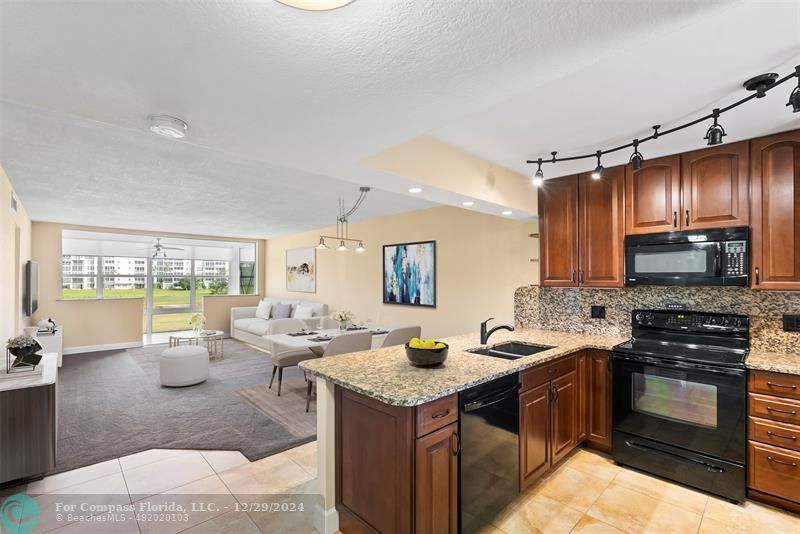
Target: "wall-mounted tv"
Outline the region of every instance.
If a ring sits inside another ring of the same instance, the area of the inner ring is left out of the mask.
[[[30,260],[26,263],[25,270],[25,283],[24,300],[23,304],[25,316],[31,316],[38,308],[39,286],[39,278],[38,263]]]

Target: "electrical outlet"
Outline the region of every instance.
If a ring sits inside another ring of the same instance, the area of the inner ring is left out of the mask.
[[[591,317],[598,319],[606,319],[606,310],[605,306],[593,305],[591,308]]]
[[[783,314],[783,330],[789,332],[800,332],[800,315]]]

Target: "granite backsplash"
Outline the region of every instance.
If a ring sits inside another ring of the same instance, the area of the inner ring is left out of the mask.
[[[800,333],[782,331],[782,317],[784,313],[800,314],[800,292],[784,292],[756,291],[745,288],[726,288],[644,287],[613,289],[585,288],[561,288],[530,286],[519,288],[515,294],[515,323],[522,327],[619,336],[629,336],[632,309],[662,309],[669,303],[684,303],[688,310],[749,315],[751,319],[751,348],[773,352],[800,353]],[[601,305],[606,307],[606,319],[591,319],[590,312],[591,305]]]

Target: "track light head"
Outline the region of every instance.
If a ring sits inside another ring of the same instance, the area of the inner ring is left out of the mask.
[[[639,170],[641,167],[644,160],[642,154],[638,150],[639,139],[634,139],[633,142],[634,151],[630,158],[629,162],[630,162],[634,170]]]
[[[598,150],[596,153],[597,160],[597,164],[596,168],[592,171],[591,176],[592,179],[597,180],[601,179],[603,175],[604,169],[601,162],[602,151]]]
[[[800,64],[795,69],[795,75],[798,79],[798,85],[790,94],[789,99],[786,106],[791,106],[794,113],[800,112]]]
[[[542,185],[544,181],[544,175],[541,166],[543,161],[540,157],[537,162],[538,167],[532,178],[531,182],[533,186],[538,187]]]
[[[326,250],[330,247],[327,246],[323,237],[320,237],[320,239],[318,244],[316,247],[317,249],[322,250]]]
[[[341,239],[340,244],[337,248],[337,251],[344,252],[342,251],[347,251],[348,249],[346,245],[344,240],[342,240]]]
[[[359,243],[356,249],[355,249],[357,253],[362,253],[366,250],[363,244],[363,242],[359,241]]]
[[[718,124],[718,118],[720,114],[719,108],[715,108],[712,113],[714,120],[713,124],[708,130],[704,138],[708,141],[707,145],[712,146],[721,144],[723,141],[723,137],[727,135],[727,134],[722,126]]]

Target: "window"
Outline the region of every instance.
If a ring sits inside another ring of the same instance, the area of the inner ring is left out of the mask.
[[[209,295],[226,295],[229,293],[230,271],[230,262],[219,260],[195,260],[195,266],[196,288],[196,306],[202,307],[202,297]]]
[[[153,309],[187,308],[191,307],[192,271],[192,260],[184,259],[152,259],[153,279]]]
[[[146,296],[146,262],[145,258],[125,257],[103,257],[102,298],[142,298]]]
[[[239,279],[240,289],[240,294],[244,295],[255,294],[255,261],[240,261],[239,268],[240,275]]]
[[[62,299],[91,299],[98,298],[98,285],[97,274],[98,256],[91,256],[64,255],[62,259]]]

